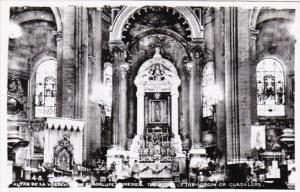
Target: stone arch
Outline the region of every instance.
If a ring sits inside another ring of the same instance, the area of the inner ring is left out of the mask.
[[[142,7],[130,7],[126,6],[119,12],[114,21],[110,30],[110,42],[120,42],[122,39],[122,30],[125,24],[129,17],[133,14],[139,9]],[[203,26],[200,26],[200,24],[199,20],[189,7],[172,7],[176,10],[183,15],[191,29],[191,37],[193,40],[203,38]]]
[[[291,64],[291,59],[286,53],[279,51],[275,50],[277,51],[275,51],[271,53],[265,52],[261,54],[257,55],[256,60],[256,65],[261,61],[265,59],[274,59],[279,61],[283,66],[284,70],[286,74],[290,74],[292,69]]]
[[[279,11],[281,12],[276,12],[270,11],[268,8],[268,12],[264,11],[264,8],[258,7],[256,7],[252,9],[250,14],[249,27],[250,30],[254,30],[258,24],[272,19],[279,18],[291,20],[293,19],[290,14],[283,10]]]
[[[256,7],[252,9],[250,15],[249,25],[249,29],[252,30],[256,29],[257,20],[261,9],[260,7]]]
[[[59,8],[55,7],[51,7],[49,10],[49,13],[48,11],[38,10],[32,10],[24,12],[18,14],[13,16],[11,19],[15,22],[19,24],[33,20],[42,20],[54,23],[56,25],[57,31],[62,31],[62,19],[61,14]],[[51,9],[52,14],[51,16],[50,10]],[[41,15],[42,14],[43,16],[42,19],[40,15]],[[36,14],[37,11],[39,14]]]
[[[43,62],[47,60],[57,60],[56,57],[56,53],[53,51],[47,50],[42,52],[41,52],[35,55],[31,58],[29,60],[29,70],[30,74],[34,74],[39,65]]]
[[[62,31],[63,26],[62,24],[62,20],[61,13],[59,9],[60,8],[55,7],[51,7],[51,9],[54,15],[56,23],[57,29],[57,31]]]

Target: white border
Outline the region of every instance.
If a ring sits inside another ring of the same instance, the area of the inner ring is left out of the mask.
[[[1,33],[0,43],[0,118],[0,191],[41,191],[41,189],[44,191],[95,191],[115,191],[115,189],[99,188],[90,189],[88,188],[65,189],[49,188],[24,188],[20,189],[16,188],[7,188],[6,176],[7,154],[7,129],[6,131],[7,123],[6,113],[7,93],[7,76],[8,36],[7,29],[9,18],[9,6],[56,6],[61,7],[73,5],[80,5],[88,7],[101,7],[104,5],[109,5],[113,6],[124,5],[134,6],[143,5],[154,5],[179,6],[236,6],[244,8],[252,8],[256,6],[261,7],[269,7],[281,9],[284,8],[291,8],[296,9],[296,28],[295,32],[297,40],[295,47],[295,123],[296,145],[296,179],[300,178],[299,161],[299,144],[300,132],[299,128],[300,102],[299,104],[300,84],[300,70],[299,46],[300,24],[300,8],[300,0],[292,1],[288,1],[284,2],[279,0],[271,0],[256,2],[251,0],[242,2],[234,1],[224,1],[220,0],[208,1],[135,1],[107,1],[87,0],[59,1],[57,0],[53,1],[31,0],[33,1],[0,0],[0,35]],[[167,189],[137,189],[139,191],[162,191]],[[244,190],[238,189],[232,190],[222,189],[224,191],[257,191],[255,190]],[[134,191],[135,189],[123,189],[117,191]],[[211,189],[208,191],[220,191],[221,189]],[[299,181],[296,184],[296,189],[299,189]],[[183,189],[189,191],[195,191],[195,189]],[[267,190],[268,192],[275,191],[280,191],[278,190]],[[287,190],[290,191],[297,191],[295,190]],[[207,189],[201,190],[206,191]]]

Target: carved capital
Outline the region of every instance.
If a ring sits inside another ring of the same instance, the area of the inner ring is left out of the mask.
[[[128,53],[127,47],[123,42],[119,42],[120,41],[116,42],[109,42],[110,51],[113,56],[114,59],[123,60],[124,62],[127,57],[127,51]]]
[[[206,45],[203,39],[199,39],[201,40],[194,41],[189,44],[189,50],[191,59],[199,59],[203,61],[207,60],[208,56],[208,53]]]
[[[128,72],[130,68],[130,64],[126,62],[122,62],[120,65],[121,73],[122,78],[125,78],[127,74],[127,72]]]

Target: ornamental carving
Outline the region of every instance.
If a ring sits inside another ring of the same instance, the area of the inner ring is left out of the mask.
[[[73,146],[70,141],[67,135],[64,136],[59,140],[57,145],[54,148],[54,163],[59,169],[64,170],[71,170],[73,165]]]
[[[162,58],[160,54],[160,50],[157,46],[155,49],[155,53],[152,59],[148,60],[140,69],[138,73],[138,76],[140,80],[145,81],[150,81],[147,83],[153,86],[157,84],[169,84],[167,83],[162,83],[166,81],[171,81],[171,79],[177,79],[178,77],[176,69],[168,60]]]
[[[112,54],[114,59],[123,60],[123,61],[127,58],[128,54],[127,46],[122,43],[124,42],[110,42],[110,45],[109,43],[111,54]]]
[[[198,41],[200,42],[193,42],[189,44],[190,55],[191,59],[200,59],[202,61],[206,61],[209,57],[208,48],[207,50],[206,44],[202,41]]]
[[[16,114],[26,117],[27,94],[27,80],[13,76],[11,78],[10,76],[8,80],[7,105],[7,111],[9,115],[18,115]],[[19,113],[21,112],[24,112],[24,114]]]

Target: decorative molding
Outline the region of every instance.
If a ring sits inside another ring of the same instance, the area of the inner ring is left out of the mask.
[[[55,129],[59,130],[60,129],[64,129],[72,131],[83,131],[84,127],[85,124],[83,120],[76,119],[60,118],[47,118],[46,123],[45,121],[46,128],[51,129]]]
[[[149,84],[155,83],[152,86],[156,87],[160,84],[164,84],[169,81],[172,84],[176,82],[180,84],[180,80],[178,76],[177,71],[174,65],[169,61],[165,59],[160,55],[159,48],[156,48],[156,52],[153,57],[153,58],[146,61],[140,68],[137,76],[135,82],[136,85],[142,82],[145,82],[141,84],[145,85],[148,81]],[[154,76],[156,71],[159,72],[159,73],[161,77],[163,76],[164,78],[154,78],[151,76]],[[165,91],[167,91],[162,88],[165,86],[161,86],[160,91],[156,91],[156,92]],[[149,89],[151,89],[150,85]]]

